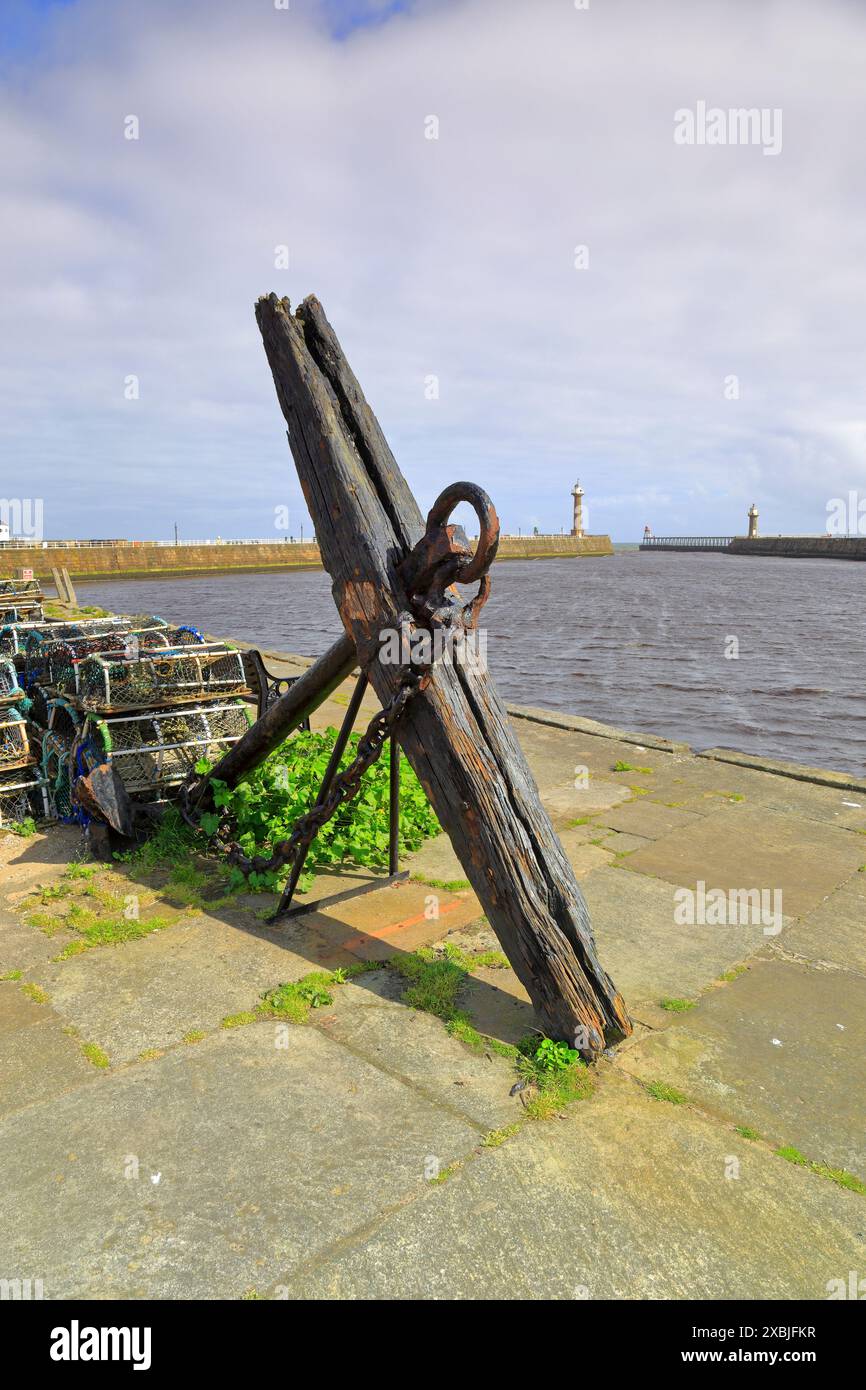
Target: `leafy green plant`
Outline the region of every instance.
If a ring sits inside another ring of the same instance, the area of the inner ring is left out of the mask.
[[[549,1038],[543,1038],[536,1049],[534,1056],[535,1066],[543,1073],[552,1073],[564,1071],[579,1060],[579,1053],[561,1041],[555,1041]]]
[[[87,864],[80,861],[73,861],[65,871],[64,877],[73,880],[87,880],[92,879],[96,871],[95,865]]]
[[[532,1118],[546,1120],[560,1113],[564,1107],[574,1101],[587,1098],[593,1091],[593,1081],[588,1069],[577,1051],[563,1042],[531,1034],[518,1044],[518,1071],[524,1082],[530,1085],[529,1099],[524,1101],[526,1113]]]
[[[297,820],[313,806],[336,741],[336,729],[330,728],[323,732],[300,732],[268,758],[252,775],[232,789],[218,779],[212,779],[214,806],[230,817],[233,837],[247,857],[269,857],[275,845],[290,836]],[[390,745],[386,745],[380,759],[365,773],[358,796],[342,806],[314,839],[307,860],[307,870],[350,861],[368,867],[385,866],[388,861]],[[406,759],[400,756],[400,845],[402,852],[418,849],[425,838],[438,832],[439,824],[424,791]],[[272,889],[286,877],[287,869],[250,874],[246,882],[254,889]],[[350,737],[341,766],[346,766],[356,755],[360,735]],[[200,822],[205,833],[213,834],[220,823],[216,815],[208,814]],[[229,877],[230,886],[240,886],[245,876],[236,868]],[[310,887],[311,873],[301,878],[301,889]]]
[[[635,765],[623,760],[618,760],[613,766],[612,770],[616,772],[637,772],[646,775],[651,775],[654,769],[644,766]]]
[[[32,817],[28,817],[21,821],[7,824],[2,828],[10,833],[23,838],[28,838],[36,833],[36,826],[35,821]]]

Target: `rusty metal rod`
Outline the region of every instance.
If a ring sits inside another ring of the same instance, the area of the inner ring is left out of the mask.
[[[306,670],[292,685],[238,741],[212,770],[191,786],[188,804],[200,807],[213,777],[233,787],[260,764],[348,677],[358,664],[355,645],[345,634]]]
[[[400,748],[395,734],[392,733],[390,741],[389,815],[389,874],[394,877],[399,871],[400,796]]]
[[[337,772],[356,721],[358,712],[368,685],[368,677],[362,672],[358,679],[328,763],[314,806],[320,807],[327,798]],[[279,905],[270,920],[278,918],[289,909],[312,842],[300,845],[296,853],[289,879],[284,889]]]

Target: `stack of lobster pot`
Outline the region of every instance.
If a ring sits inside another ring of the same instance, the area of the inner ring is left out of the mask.
[[[44,595],[37,580],[33,579],[0,579],[0,628],[12,623],[24,623],[44,620]]]
[[[49,813],[49,802],[31,745],[27,712],[29,707],[14,664],[9,658],[0,658],[0,828],[43,817]]]
[[[250,693],[241,652],[221,643],[209,643],[192,627],[132,626],[128,631],[51,640],[28,638],[24,681],[47,711],[42,767],[59,815],[86,823],[94,808],[93,791],[82,799],[75,788],[98,767],[113,767],[131,801],[157,803],[171,801],[196,764],[217,762],[251,725],[246,700]]]

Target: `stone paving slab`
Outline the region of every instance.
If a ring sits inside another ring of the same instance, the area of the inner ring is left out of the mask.
[[[452,1041],[436,1018],[407,1007],[400,1002],[404,986],[390,971],[365,975],[335,991],[333,1008],[315,1011],[315,1025],[359,1056],[402,1079],[436,1103],[460,1113],[485,1130],[499,1128],[523,1117],[520,1099],[509,1094],[516,1077],[510,1061],[490,1051],[474,1051]],[[494,976],[511,976],[511,972],[493,970],[494,981],[489,986],[479,982],[476,988],[499,994]]]
[[[69,1089],[94,1080],[99,1073],[83,1055],[79,1041],[65,1032],[63,1021],[48,1004],[37,1004],[28,998],[17,983],[5,982],[0,985],[0,1115],[61,1095]]]
[[[23,923],[20,917],[5,907],[0,907],[0,976],[11,970],[21,970],[25,975],[33,974],[36,978],[44,965],[57,955],[62,941],[68,939],[68,933],[64,933],[60,938],[52,937]]]
[[[792,1145],[810,1159],[845,1169],[866,1181],[863,1060],[866,1049],[866,979],[837,971],[820,971],[789,961],[768,958],[753,960],[747,972],[728,985],[705,995],[695,1010],[679,1017],[678,1026],[642,1039],[620,1056],[623,1068],[643,1079],[666,1081],[730,1122],[752,1127],[775,1145]]]
[[[568,827],[572,821],[585,817],[595,816],[600,812],[625,801],[633,795],[629,789],[614,782],[592,777],[586,787],[574,787],[573,780],[561,781],[555,785],[545,787],[541,794],[541,800],[557,830]]]
[[[375,954],[390,956],[396,951],[416,948],[413,928],[419,929],[425,943],[439,938],[446,923],[460,923],[477,916],[477,906],[446,894],[441,895],[439,922],[424,919],[422,890],[415,884],[402,884],[357,897],[330,910],[291,919],[281,926],[268,927],[228,909],[218,914],[192,915],[181,923],[118,947],[101,947],[39,968],[39,982],[49,992],[55,1011],[85,1037],[98,1043],[115,1063],[133,1061],[145,1050],[173,1046],[192,1030],[217,1028],[224,1016],[254,1007],[263,992],[316,970],[338,968]],[[367,928],[376,933],[391,924],[392,930],[383,937],[368,936]]]
[[[630,833],[618,831],[612,831],[605,834],[601,844],[602,848],[610,851],[617,855],[627,854],[648,846],[651,842],[650,838]]]
[[[668,998],[695,998],[725,971],[763,949],[767,940],[760,926],[684,926],[675,924],[674,886],[661,880],[651,879],[617,868],[598,869],[583,881],[582,888],[589,907],[600,957],[631,1008]]]
[[[866,796],[837,789],[825,788],[780,777],[766,776],[764,782],[750,799],[770,811],[783,815],[795,816],[808,821],[817,821],[844,829],[866,833]],[[864,857],[866,857],[866,840],[864,840]]]
[[[862,900],[866,897],[866,865],[864,865],[859,872],[847,880],[838,890],[839,900],[850,897]]]
[[[493,968],[481,967],[476,970],[462,988],[457,1001],[458,1007],[466,1012],[475,1028],[481,1033],[505,1043],[515,1045],[534,1032],[544,1031],[524,988],[514,973]],[[493,949],[499,944],[494,941]]]
[[[85,857],[81,832],[77,827],[53,825],[50,834],[21,837],[0,831],[0,884],[5,898],[20,898],[47,879],[56,876],[72,862]]]
[[[604,1079],[595,1097],[572,1108],[563,1121],[528,1125],[502,1148],[482,1152],[445,1183],[335,1249],[308,1260],[293,1274],[272,1280],[287,1285],[290,1297],[334,1299],[522,1299],[826,1299],[826,1282],[866,1263],[866,1226],[861,1198],[779,1159],[696,1112],[651,1100],[623,1078]],[[732,1158],[739,1162],[739,1178],[728,1178]],[[582,1316],[589,1337],[593,1313],[589,1307]]]
[[[653,768],[651,776],[629,777],[647,787],[653,799],[701,814],[710,814],[719,805],[732,798],[751,802],[771,793],[773,787],[780,779],[763,772],[703,761],[691,755],[661,760],[650,757],[649,764]]]
[[[315,917],[306,916],[302,919],[312,933],[321,933],[360,960],[386,959],[396,952],[413,951],[438,939],[450,928],[464,925],[476,919],[481,911],[477,898],[470,890],[449,891],[417,882],[405,881],[321,910]]]
[[[6,1278],[25,1273],[44,1277],[47,1298],[236,1298],[324,1251],[384,1211],[423,1191],[432,1158],[445,1165],[479,1143],[480,1128],[332,1040],[318,1028],[288,1027],[288,1047],[277,1050],[272,1026],[263,1023],[216,1035],[201,1044],[128,1069],[5,1120],[0,1126],[0,1263]],[[138,1161],[139,1178],[123,1176]]]
[[[317,968],[316,963],[267,931],[254,932],[214,916],[199,916],[118,947],[95,948],[41,970],[40,983],[49,991],[54,1009],[66,1022],[102,1047],[114,1064],[131,1061],[147,1049],[172,1047],[190,1030],[218,1028],[223,1016],[253,1007],[263,991]]]
[[[866,796],[866,781],[862,774],[850,774],[772,758],[761,755],[747,754],[723,748],[710,748],[702,751],[695,756],[728,765],[760,770],[776,776],[782,779],[803,782],[810,785],[823,784],[847,792]]]
[[[702,817],[659,838],[652,847],[638,851],[623,861],[628,871],[654,875],[673,883],[693,888],[699,879],[708,887],[782,889],[784,914],[797,917],[813,909],[831,892],[858,870],[864,856],[860,837],[842,829],[741,804],[725,805],[711,816]]]
[[[787,928],[780,945],[783,952],[819,965],[829,965],[866,975],[866,891],[862,896],[845,884],[814,910]],[[866,875],[856,876],[866,882]]]
[[[703,817],[691,811],[665,806],[644,796],[611,810],[607,810],[597,817],[599,822],[610,829],[654,841],[670,835],[674,830],[685,830],[700,823]]]

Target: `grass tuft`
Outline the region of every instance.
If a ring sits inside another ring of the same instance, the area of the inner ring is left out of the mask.
[[[781,1146],[774,1151],[776,1155],[797,1166],[805,1168],[845,1189],[866,1196],[866,1183],[845,1169],[835,1169],[824,1163],[810,1160],[793,1146]]]
[[[687,1096],[676,1088],[666,1083],[660,1081],[642,1082],[648,1094],[654,1099],[676,1105],[687,1104],[688,1100]]]
[[[23,994],[37,1004],[42,1005],[46,1004],[50,1002],[50,996],[40,985],[33,983],[26,983],[21,988]]]
[[[426,876],[422,873],[413,873],[410,880],[442,891],[455,893],[471,889],[471,883],[466,879],[445,880]]]
[[[495,1148],[500,1146],[513,1136],[518,1133],[521,1127],[519,1123],[513,1123],[513,1124],[497,1129],[488,1132],[481,1140],[481,1145],[486,1148]]]
[[[83,1043],[81,1049],[84,1056],[92,1065],[100,1069],[107,1069],[110,1064],[110,1059],[103,1049],[94,1043]]]

